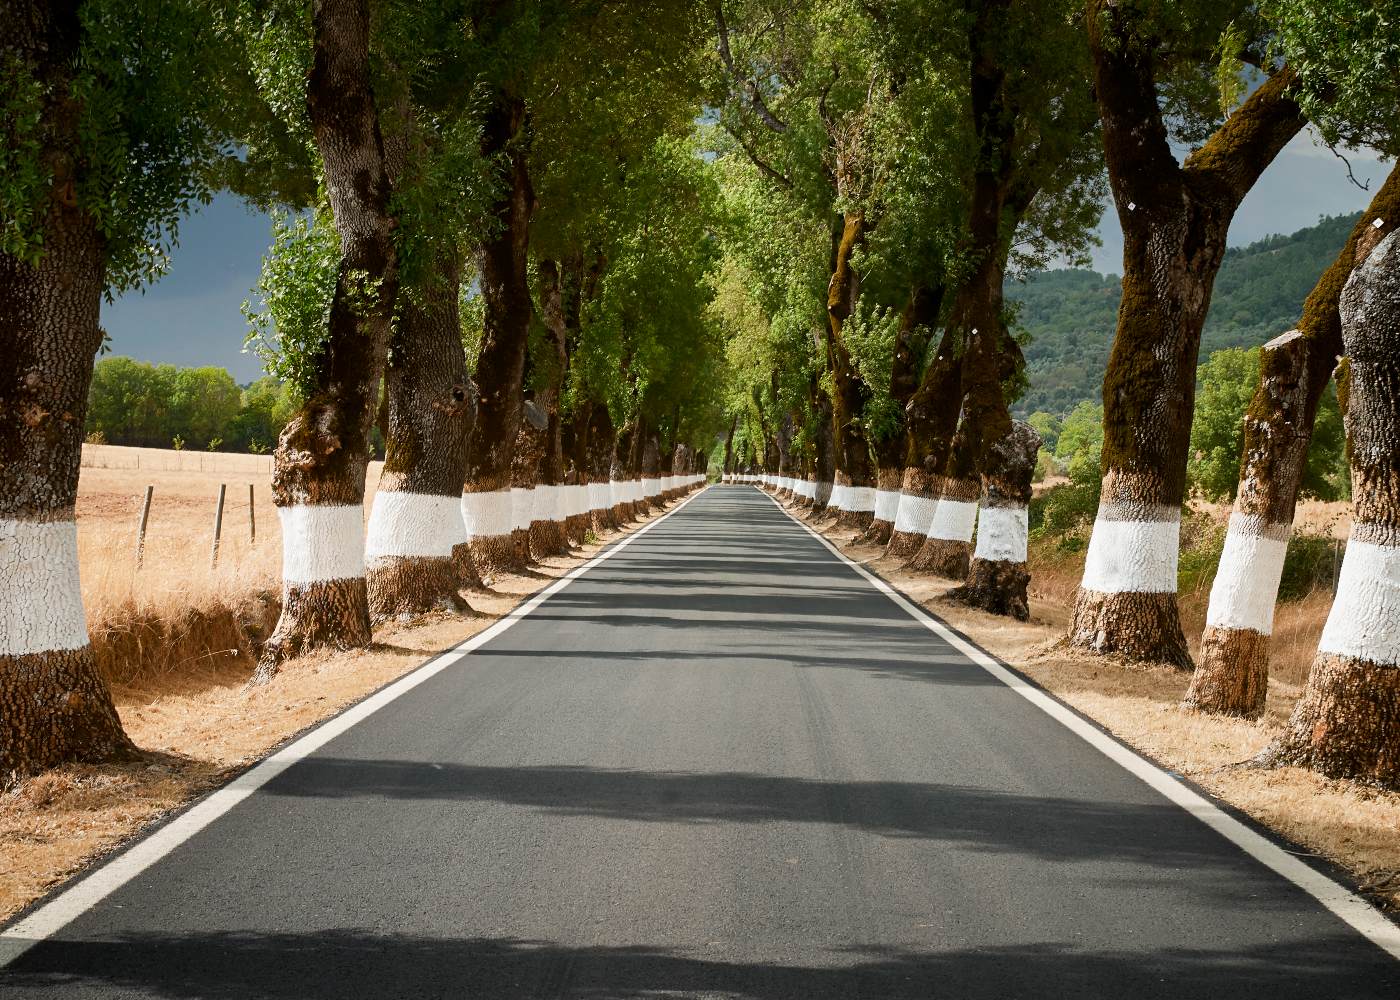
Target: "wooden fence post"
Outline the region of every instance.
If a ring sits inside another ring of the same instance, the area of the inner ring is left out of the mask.
[[[219,492],[215,515],[213,541],[211,556],[211,567],[216,564],[219,550],[222,521],[226,491],[226,484],[220,484]]]
[[[138,569],[142,567],[144,554],[144,544],[153,493],[153,485],[147,484],[140,517],[136,547],[136,565]]]

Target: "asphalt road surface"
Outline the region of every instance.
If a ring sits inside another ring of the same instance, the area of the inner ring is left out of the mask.
[[[1192,997],[1398,997],[1400,965],[1311,899],[1085,743],[918,624],[751,487],[714,487],[548,600],[524,620],[290,768],[0,974],[3,997],[96,997],[829,998]]]

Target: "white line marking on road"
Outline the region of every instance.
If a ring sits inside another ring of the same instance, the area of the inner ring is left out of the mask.
[[[94,870],[48,902],[0,932],[0,970],[9,965],[36,944],[47,939],[167,855],[293,765],[435,675],[464,659],[469,653],[496,638],[543,604],[549,597],[592,568],[615,555],[703,493],[702,489],[551,584],[482,632],[434,658],[261,761],[227,785],[209,795],[181,815]]]
[[[1007,669],[986,652],[962,638],[892,586],[845,555],[828,540],[770,497],[777,508],[914,618],[998,680],[1179,807],[1240,848],[1245,853],[1307,893],[1354,930],[1393,957],[1400,960],[1400,929],[1367,901],[1329,877],[1311,867],[1226,812],[1152,762],[1083,719],[1041,689]]]

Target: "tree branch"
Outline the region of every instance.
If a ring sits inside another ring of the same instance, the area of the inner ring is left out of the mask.
[[[741,85],[748,96],[748,101],[752,109],[769,129],[780,134],[788,131],[788,125],[773,115],[756,83],[739,72],[731,53],[727,24],[724,17],[722,0],[717,0],[714,7],[718,38],[717,50],[726,68],[735,81]]]
[[[791,189],[793,185],[791,180],[779,171],[761,159],[756,152],[736,130],[726,123],[722,123],[725,130],[735,139],[751,161],[763,174],[786,189]]]

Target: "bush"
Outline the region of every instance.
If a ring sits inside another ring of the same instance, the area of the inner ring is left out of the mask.
[[[1092,525],[1097,512],[1101,488],[1101,481],[1096,461],[1081,460],[1071,462],[1068,482],[1057,485],[1031,500],[1028,514],[1029,530],[1037,537],[1058,539],[1060,547],[1068,551],[1076,551],[1084,545],[1084,538],[1072,535],[1077,531]]]
[[[1342,550],[1342,544],[1329,534],[1305,532],[1298,532],[1291,537],[1285,558],[1278,596],[1279,603],[1299,600],[1318,589],[1331,590],[1334,584]]]

